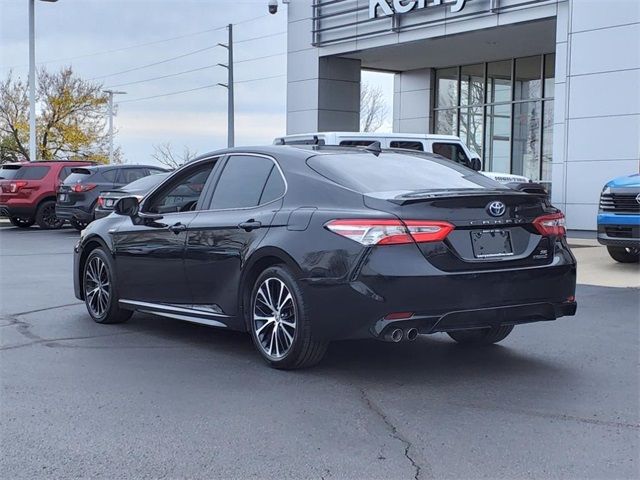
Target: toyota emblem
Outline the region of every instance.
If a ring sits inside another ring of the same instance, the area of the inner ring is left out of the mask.
[[[503,216],[506,210],[506,207],[504,203],[499,201],[493,201],[487,206],[487,210],[490,215],[494,217],[498,217]]]

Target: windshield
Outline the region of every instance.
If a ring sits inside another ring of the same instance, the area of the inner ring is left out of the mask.
[[[446,160],[423,154],[413,155],[409,154],[383,153],[377,156],[369,153],[344,153],[329,155],[317,155],[307,160],[308,165],[318,173],[341,185],[361,193],[384,192],[404,192],[450,190],[505,189],[501,184],[474,171]]]
[[[162,173],[160,174],[154,174],[137,180],[133,182],[122,188],[123,191],[147,191],[160,183],[164,179],[170,174],[166,173]]]

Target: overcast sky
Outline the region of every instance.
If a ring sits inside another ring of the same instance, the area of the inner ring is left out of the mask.
[[[202,153],[226,146],[226,90],[219,86],[182,94],[137,101],[142,98],[201,87],[226,81],[226,69],[214,65],[226,62],[226,49],[214,45],[227,39],[226,24],[235,23],[236,99],[236,144],[263,144],[284,133],[286,124],[286,8],[276,15],[267,15],[266,0],[60,0],[56,3],[36,1],[36,63],[53,70],[70,64],[81,77],[103,82],[104,86],[126,91],[127,95],[121,96],[116,124],[118,131],[116,143],[122,147],[126,160],[131,163],[149,162],[154,144],[170,142],[180,151],[185,145]],[[5,77],[11,68],[16,75],[26,78],[28,70],[28,0],[0,0],[0,76]],[[392,94],[392,80],[386,75],[364,74],[367,81],[381,85],[389,98]],[[144,69],[139,67],[206,48],[209,49]],[[203,70],[163,79],[149,80],[161,76],[199,68]],[[263,55],[269,58],[250,61]]]

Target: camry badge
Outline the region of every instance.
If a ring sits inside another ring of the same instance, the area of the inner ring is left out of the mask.
[[[494,217],[499,217],[505,214],[506,208],[505,204],[499,201],[494,201],[490,203],[489,203],[487,207],[487,209],[488,213]]]

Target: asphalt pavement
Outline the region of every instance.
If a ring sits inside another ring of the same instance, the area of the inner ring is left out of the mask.
[[[268,368],[253,350],[249,336],[140,314],[121,326],[94,324],[72,292],[72,248],[79,235],[71,229],[49,232],[33,228],[25,231],[0,226],[0,478],[152,478],[397,479],[460,478],[639,478],[640,391],[638,377],[640,290],[599,286],[597,279],[578,287],[579,312],[575,317],[517,327],[502,344],[485,349],[466,349],[455,344],[444,335],[421,337],[413,343],[389,344],[372,341],[335,342],[318,368],[287,373]],[[575,248],[576,256],[584,255],[594,245]],[[638,270],[629,270],[628,277],[632,286]],[[590,250],[588,258],[603,257],[600,251]]]

